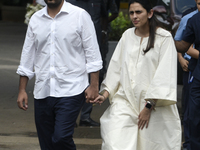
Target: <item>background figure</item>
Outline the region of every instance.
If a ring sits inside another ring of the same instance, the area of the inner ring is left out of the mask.
[[[102,146],[102,150],[152,150],[159,150],[163,149],[172,150],[181,150],[181,125],[178,110],[176,105],[177,99],[177,54],[173,38],[170,32],[159,27],[158,21],[153,11],[149,0],[130,0],[129,7],[129,16],[134,26],[124,32],[118,44],[110,61],[106,76],[106,77],[102,83],[100,92],[102,93],[92,102],[101,103],[109,97],[110,105],[106,110],[100,120],[101,126]]]
[[[183,70],[183,80],[182,99],[182,110],[184,133],[184,137],[185,141],[183,144],[183,146],[184,150],[190,150],[189,137],[189,98],[189,94],[190,88],[189,88],[191,76],[192,76],[192,71],[193,71],[197,61],[199,53],[199,51],[193,48],[193,46],[192,45],[189,51],[189,52],[193,57],[191,60],[191,56],[186,53],[185,54],[179,53],[178,52],[178,56],[179,62]],[[197,7],[193,8],[192,8],[186,12],[183,13],[183,16],[180,23],[174,39],[176,41],[181,41],[183,37],[184,33],[187,23],[188,19],[198,12],[198,11]]]
[[[107,32],[108,21],[108,8],[112,8],[112,10],[114,6],[116,10],[116,5],[114,1],[115,0],[110,0],[106,1],[106,3],[102,0],[66,0],[66,1],[71,3],[71,4],[75,5],[84,9],[90,14],[95,27],[96,33],[101,54],[103,60],[103,64],[105,64],[106,55],[107,53],[103,52],[108,50],[106,48],[106,50],[102,48],[102,40],[104,40],[103,35],[104,37],[105,32],[102,32],[102,30]],[[97,126],[101,125],[93,120],[92,120],[90,116],[92,111],[93,105],[90,103],[84,103],[83,107],[82,107],[79,125],[82,126]],[[103,77],[105,72],[103,74],[102,71],[105,67],[105,65],[103,65],[103,69],[100,70],[99,81],[101,83]]]
[[[199,57],[196,66],[194,66],[194,70],[192,72],[192,77],[190,80],[190,87],[189,106],[189,142],[190,146],[189,150],[192,150],[199,149],[200,145],[200,97],[200,59]],[[194,44],[196,50],[200,51],[200,30],[199,26],[200,20],[200,12],[198,12],[189,19],[187,23],[186,29],[185,29],[183,37],[181,41],[175,41],[176,47],[178,52],[187,52],[190,47],[191,49],[191,44],[195,43]],[[200,0],[196,0],[198,10],[200,10]]]
[[[107,16],[106,18],[102,18],[102,41],[100,45],[101,57],[102,55],[103,63],[103,69],[100,70],[100,75],[98,76],[100,76],[99,80],[100,84],[101,84],[104,78],[104,76],[106,73],[107,67],[106,56],[108,52],[108,42],[110,30],[111,30],[110,23],[112,21],[116,18],[117,18],[119,11],[119,7],[120,1],[110,0],[103,0],[105,5],[106,13],[107,11]]]
[[[35,74],[36,78],[34,89],[34,100],[35,122],[39,140],[40,146],[42,150],[77,150],[73,140],[74,127],[79,113],[85,101],[90,101],[97,97],[99,92],[99,71],[102,67],[102,61],[96,36],[94,25],[89,14],[84,10],[69,3],[62,0],[45,0],[47,6],[33,14],[29,23],[25,40],[23,47],[20,64],[17,70],[17,72],[20,76],[19,92],[17,101],[19,109],[28,110],[28,99],[26,91],[26,86],[29,81]],[[88,74],[90,74],[90,83],[89,85]]]

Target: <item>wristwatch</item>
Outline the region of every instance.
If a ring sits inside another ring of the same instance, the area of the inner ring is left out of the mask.
[[[146,108],[151,109],[152,107],[152,105],[148,100],[145,106]]]

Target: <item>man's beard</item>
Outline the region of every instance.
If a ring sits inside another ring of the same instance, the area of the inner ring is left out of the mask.
[[[44,0],[48,7],[51,8],[57,8],[62,2],[62,0],[58,0],[54,3],[48,3],[47,0]]]

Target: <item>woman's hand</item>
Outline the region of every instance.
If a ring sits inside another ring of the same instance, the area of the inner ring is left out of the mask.
[[[99,95],[95,100],[89,102],[92,103],[97,103],[101,105],[106,99],[103,95]]]
[[[145,107],[144,108],[140,113],[138,117],[139,121],[138,122],[138,128],[142,130],[145,126],[145,124],[147,129],[149,123],[151,112],[152,110]]]

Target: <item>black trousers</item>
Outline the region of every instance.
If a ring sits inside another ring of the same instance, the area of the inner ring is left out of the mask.
[[[69,97],[56,98],[52,97],[48,97],[44,99],[35,99],[35,121],[41,150],[76,150],[76,147],[72,138],[74,131],[74,127],[79,113],[82,106],[85,101],[85,96],[84,92],[80,94],[75,96]]]

